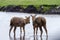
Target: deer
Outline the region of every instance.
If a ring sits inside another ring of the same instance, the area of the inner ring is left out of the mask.
[[[26,18],[25,19],[21,17],[12,17],[12,19],[10,21],[10,25],[9,36],[10,36],[11,31],[14,26],[14,28],[13,33],[14,31],[14,38],[15,36],[15,32],[17,27],[21,28],[20,29],[20,33],[22,33],[22,29],[23,27],[23,31],[25,35],[25,25],[30,23],[30,15],[29,17],[25,16]]]
[[[38,15],[33,15],[35,16],[31,15],[33,23],[32,26],[33,24],[34,36],[36,34],[37,36],[38,29],[38,27],[41,33],[40,37],[42,37],[43,32],[42,27],[43,27],[46,33],[47,38],[48,36],[48,34],[46,24],[46,19],[45,18],[40,16],[39,17],[35,17]]]

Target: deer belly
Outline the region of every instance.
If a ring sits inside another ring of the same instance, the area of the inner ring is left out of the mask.
[[[15,23],[12,25],[19,27],[25,26],[23,25],[25,24],[18,22],[16,23]]]

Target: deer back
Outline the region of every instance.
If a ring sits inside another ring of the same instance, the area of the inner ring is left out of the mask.
[[[36,23],[41,26],[45,24],[46,24],[46,19],[43,17],[38,17],[35,19],[35,23]]]
[[[14,25],[18,26],[23,24],[24,23],[25,23],[24,19],[22,18],[17,17],[13,17],[11,20],[11,24]]]

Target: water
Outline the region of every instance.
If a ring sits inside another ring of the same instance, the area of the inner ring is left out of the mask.
[[[9,26],[11,18],[15,16],[20,17],[26,18],[24,17],[26,16],[30,16],[30,21],[31,23],[26,25],[25,26],[26,33],[24,37],[24,35],[20,36],[20,29],[18,27],[16,30],[16,40],[60,40],[60,15],[41,15],[41,14],[37,16],[42,16],[46,18],[47,22],[48,36],[48,38],[46,38],[46,35],[44,29],[43,30],[43,37],[41,39],[40,35],[40,31],[38,29],[38,35],[34,37],[33,34],[33,28],[32,23],[31,16],[30,15],[32,14],[19,13],[13,13],[13,14],[10,12],[0,12],[0,40],[14,40],[13,34],[13,30],[12,29],[11,36],[10,38],[9,36],[9,32],[10,26]]]

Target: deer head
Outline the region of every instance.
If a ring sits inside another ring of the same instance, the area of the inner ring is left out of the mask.
[[[29,17],[25,16],[27,18],[25,20],[26,24],[30,23],[30,15]]]
[[[32,14],[31,16],[33,21],[34,21],[37,15],[35,13],[34,17]]]

